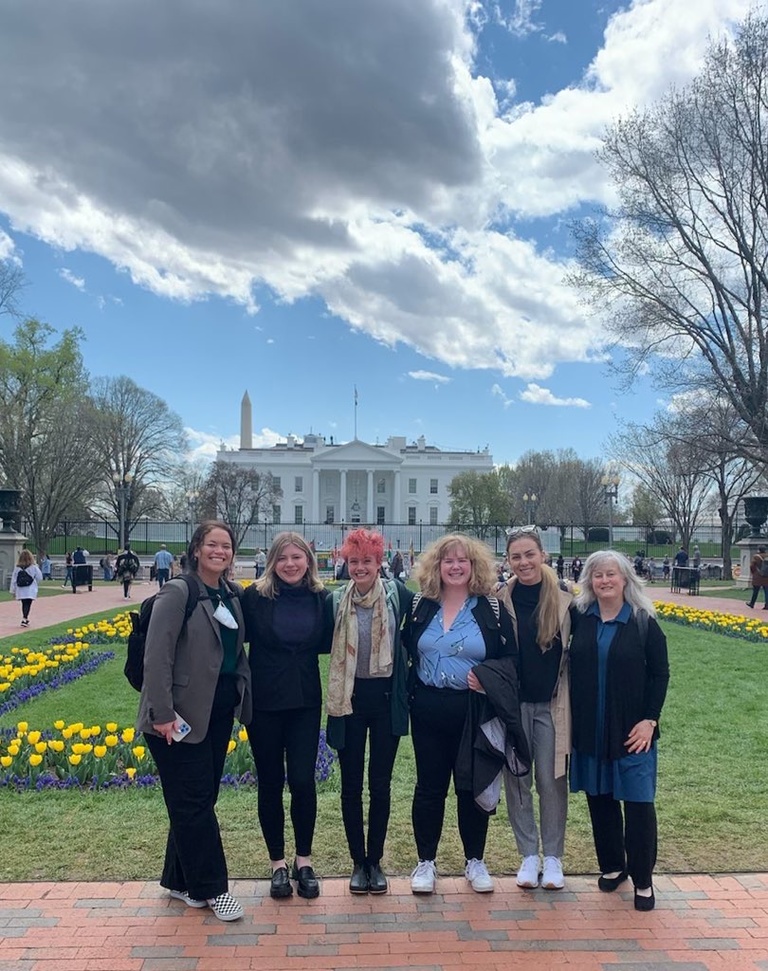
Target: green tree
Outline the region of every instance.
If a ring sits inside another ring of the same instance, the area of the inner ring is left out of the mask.
[[[449,487],[451,501],[450,526],[471,526],[479,538],[485,538],[493,525],[507,525],[510,520],[509,497],[502,483],[502,478],[497,470],[486,473],[470,471],[455,476]]]
[[[0,341],[0,466],[5,485],[22,490],[22,508],[30,523],[33,541],[39,551],[45,549],[67,510],[90,502],[99,485],[93,471],[99,466],[94,437],[95,416],[87,394],[88,385],[80,351],[81,332],[76,329],[64,331],[56,342],[51,341],[55,332],[51,326],[34,319],[26,319],[15,328],[12,342]]]
[[[744,453],[768,457],[768,140],[768,16],[754,13],[741,24],[735,38],[711,42],[701,71],[689,86],[672,89],[651,108],[636,111],[612,125],[598,154],[615,187],[619,202],[617,209],[581,223],[576,229],[579,271],[571,277],[624,348],[629,377],[648,366],[658,381],[671,388],[705,390],[730,403],[740,423],[733,442]]]

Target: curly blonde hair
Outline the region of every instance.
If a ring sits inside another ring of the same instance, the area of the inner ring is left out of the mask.
[[[312,549],[302,535],[292,531],[278,533],[268,551],[264,574],[254,584],[259,593],[267,598],[274,599],[278,594],[279,579],[275,570],[279,556],[288,545],[294,545],[307,555],[308,569],[301,583],[314,592],[322,590],[324,586],[319,576],[316,557]]]
[[[492,555],[486,544],[472,537],[457,533],[444,536],[428,547],[420,556],[415,565],[414,573],[423,596],[438,602],[441,598],[442,587],[440,573],[441,561],[450,553],[459,549],[464,551],[471,563],[471,571],[468,587],[469,594],[475,596],[488,596],[495,588],[497,580],[495,565]]]

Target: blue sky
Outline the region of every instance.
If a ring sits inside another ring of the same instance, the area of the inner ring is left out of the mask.
[[[0,256],[17,262],[27,277],[22,310],[59,328],[82,327],[86,368],[95,376],[125,374],[166,399],[188,428],[192,455],[212,457],[220,441],[237,445],[241,394],[251,394],[255,437],[260,444],[312,430],[343,441],[353,436],[353,388],[359,388],[358,435],[372,442],[396,433],[451,449],[490,447],[496,462],[513,461],[528,449],[573,447],[584,458],[605,455],[605,439],[621,420],[645,420],[664,403],[647,383],[627,394],[609,373],[601,321],[589,318],[563,281],[571,254],[568,222],[613,197],[593,154],[604,127],[620,114],[648,103],[695,73],[709,34],[718,34],[748,13],[746,0],[517,0],[294,0],[245,5],[234,0],[81,1],[75,6],[44,0],[32,6],[0,0]],[[7,337],[13,322],[0,317],[0,333]]]

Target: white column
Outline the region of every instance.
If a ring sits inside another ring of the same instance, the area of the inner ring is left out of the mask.
[[[320,509],[320,471],[316,468],[312,470],[312,502],[311,521],[316,522],[323,522],[325,518]]]
[[[394,522],[400,523],[404,521],[402,508],[401,489],[401,469],[396,469],[394,473],[394,487],[393,510],[392,517]]]
[[[345,469],[340,470],[340,507],[338,519],[339,522],[347,522],[347,470]]]
[[[367,469],[367,493],[366,516],[366,523],[371,524],[375,523],[374,514],[374,474],[372,469]]]

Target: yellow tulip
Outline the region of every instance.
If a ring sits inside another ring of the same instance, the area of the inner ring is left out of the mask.
[[[54,722],[54,728],[55,728],[60,731],[65,727],[65,722],[60,719]]]
[[[237,745],[236,741],[234,739],[230,739],[227,749],[227,754],[230,754],[236,749]]]
[[[114,734],[118,729],[118,724],[113,722],[107,722],[105,728],[110,734]]]
[[[42,755],[38,754],[32,754],[29,758],[29,764],[34,767],[38,766],[42,763],[43,759],[42,760]]]
[[[104,740],[105,745],[111,748],[115,747],[119,741],[118,736],[114,734],[108,734]]]
[[[9,756],[2,756],[0,759],[0,765],[5,768],[7,768],[11,766],[13,759]]]
[[[80,764],[82,756],[78,754],[73,754],[68,757],[69,764],[76,766]]]
[[[106,745],[98,745],[93,748],[93,753],[96,758],[102,758],[106,755],[107,751]]]
[[[137,745],[133,747],[132,752],[135,757],[140,761],[144,758],[146,750],[144,746]]]
[[[86,747],[84,743],[79,742],[72,744],[72,752],[78,756],[84,754]]]
[[[28,728],[28,723],[25,721],[20,721],[17,725],[17,730],[19,735],[22,735],[27,732]]]
[[[72,729],[68,727],[69,728],[64,728],[62,731],[62,736],[66,739],[68,740],[72,737],[73,733]]]
[[[79,731],[80,737],[85,740],[91,737],[92,731],[90,728],[84,728]]]
[[[238,737],[241,742],[245,742],[248,738],[247,731],[245,727],[241,727],[238,733]]]
[[[134,728],[130,727],[123,730],[121,737],[124,743],[129,744],[133,742],[135,736],[135,732]]]
[[[48,748],[52,751],[59,753],[63,751],[65,747],[63,740],[51,740],[46,744],[48,744]]]
[[[44,741],[39,741],[34,747],[36,752],[39,754],[43,754],[47,749],[47,743]]]
[[[136,769],[133,767],[129,767],[125,770],[127,777],[128,775],[129,779],[133,780],[136,774]]]
[[[91,732],[91,736],[97,736],[101,734],[101,727],[97,725],[93,725],[90,730]]]
[[[27,737],[28,741],[31,745],[35,745],[40,739],[41,735],[40,731],[35,730],[28,733]]]
[[[15,757],[19,753],[20,747],[16,742],[12,742],[7,748],[8,754]]]

